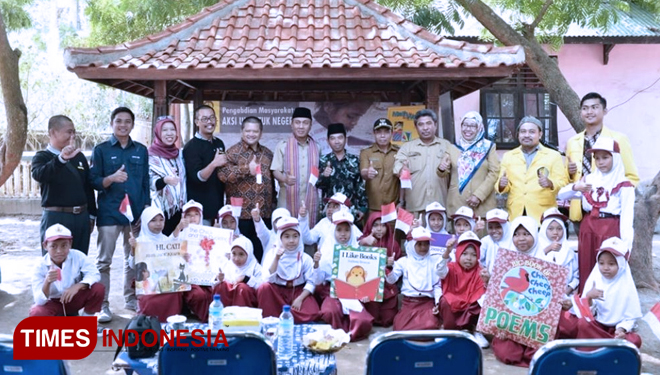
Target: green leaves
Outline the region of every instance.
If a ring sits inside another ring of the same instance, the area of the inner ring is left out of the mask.
[[[33,0],[0,0],[0,12],[1,12],[8,31],[14,31],[28,28],[32,26],[32,21],[28,13],[24,8],[32,4]]]

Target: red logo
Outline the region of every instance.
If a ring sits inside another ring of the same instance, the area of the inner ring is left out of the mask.
[[[96,346],[97,340],[97,317],[29,317],[19,323],[14,332],[13,338],[14,360],[50,360],[54,359],[73,360],[82,359],[90,355]]]

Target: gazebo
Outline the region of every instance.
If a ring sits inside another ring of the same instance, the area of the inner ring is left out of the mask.
[[[234,101],[356,101],[365,100],[405,104],[422,103],[437,112],[442,110],[443,136],[453,139],[452,101],[513,73],[525,63],[524,52],[521,47],[499,47],[450,40],[429,32],[370,0],[225,0],[205,9],[179,24],[139,40],[118,45],[92,48],[68,48],[65,52],[66,67],[81,78],[154,99],[154,117],[167,114],[168,104],[194,102],[196,106],[207,100]]]

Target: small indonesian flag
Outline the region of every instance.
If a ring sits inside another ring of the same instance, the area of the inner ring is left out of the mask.
[[[381,219],[381,223],[385,223],[396,220],[397,216],[396,207],[394,202],[391,203],[386,205],[382,205],[381,208],[381,212],[382,216]]]
[[[262,173],[261,164],[258,164],[256,167],[256,183],[258,184],[262,184],[263,182],[262,177]]]
[[[131,207],[129,197],[127,193],[125,193],[125,198],[121,201],[119,209],[120,213],[124,215],[129,221],[131,224],[134,220],[134,218]]]
[[[407,235],[410,232],[414,218],[413,214],[401,208],[398,209],[397,219],[395,225],[395,229],[398,229],[402,231]]]
[[[587,298],[580,298],[577,293],[572,296],[572,300],[574,309],[573,310],[578,318],[584,318],[588,322],[595,320],[593,315]]]
[[[310,170],[309,183],[310,184],[314,186],[317,182],[319,177],[319,171],[318,167],[314,166],[311,166]]]
[[[400,178],[401,188],[404,189],[410,189],[412,188],[411,175],[409,170],[405,168],[401,170]]]
[[[650,310],[642,319],[647,322],[655,336],[660,340],[660,301],[653,306]]]
[[[236,217],[240,217],[243,206],[243,198],[239,197],[230,197],[230,204],[232,207],[232,216]]]

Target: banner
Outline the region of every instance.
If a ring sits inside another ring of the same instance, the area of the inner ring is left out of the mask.
[[[499,249],[487,289],[478,324],[477,330],[484,333],[502,336],[532,348],[538,348],[554,339],[561,311],[560,301],[563,297],[567,282],[568,270],[561,266],[514,251]]]
[[[331,297],[345,299],[355,299],[359,300],[368,296],[370,301],[382,302],[385,277],[385,271],[387,252],[386,248],[364,247],[361,246],[357,248],[335,244],[332,273],[331,292]]]
[[[388,107],[387,116],[393,125],[393,138],[392,140],[394,144],[400,145],[413,139],[418,138],[418,135],[414,125],[414,116],[419,110],[426,109],[423,105],[416,106],[406,106]]]
[[[181,255],[182,242],[178,241],[148,242],[137,241],[135,253],[135,258],[136,280],[135,285],[136,295],[169,293],[173,292],[188,291],[192,288],[187,282],[188,276],[188,271],[185,260]]]
[[[219,271],[229,259],[227,255],[230,254],[230,246],[233,239],[234,232],[232,230],[198,225],[190,225],[182,232],[182,237],[184,241],[181,252],[187,261],[188,277],[187,283],[191,284],[212,286]]]
[[[430,243],[430,251],[434,253],[444,254],[446,249],[446,245],[447,241],[451,238],[451,234],[431,233],[432,239]]]

